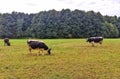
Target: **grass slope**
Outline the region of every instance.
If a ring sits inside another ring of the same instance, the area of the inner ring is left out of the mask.
[[[11,45],[10,47],[6,46],[3,45],[3,41],[1,38],[0,43],[0,79],[120,79],[120,39],[105,39],[103,45],[101,46],[100,47],[97,43],[95,47],[91,47],[91,44],[88,43],[87,44],[85,39],[44,39],[43,41],[47,43],[48,46],[52,48],[52,55],[38,56],[37,55],[38,50],[34,50],[32,51],[32,55],[29,54],[28,47],[26,43],[26,39],[10,39]]]

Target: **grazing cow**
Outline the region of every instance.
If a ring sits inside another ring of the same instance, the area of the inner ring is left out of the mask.
[[[4,47],[5,45],[10,46],[10,43],[8,38],[4,38]]]
[[[91,38],[87,38],[87,42],[92,43],[92,45],[93,47],[95,42],[96,43],[102,44],[103,38],[104,37],[89,37]]]
[[[39,49],[39,55],[41,50],[42,52],[43,55],[43,50],[46,50],[50,56],[51,52],[51,49],[49,48],[48,47],[44,42],[36,40],[27,40],[27,43],[29,47],[29,51],[31,54],[31,50],[34,49]]]

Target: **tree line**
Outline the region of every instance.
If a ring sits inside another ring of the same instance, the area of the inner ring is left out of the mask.
[[[4,37],[15,38],[24,38],[28,37],[35,38],[84,38],[94,36],[101,36],[109,38],[116,38],[120,37],[120,17],[114,16],[104,16],[99,12],[90,11],[86,12],[81,10],[76,10],[72,11],[69,9],[64,9],[60,11],[52,10],[46,11],[42,11],[38,13],[34,14],[28,14],[17,12],[8,13],[0,14],[0,38],[6,38]]]

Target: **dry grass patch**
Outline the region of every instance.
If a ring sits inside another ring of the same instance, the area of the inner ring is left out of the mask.
[[[105,39],[103,45],[101,46],[96,45],[95,47],[90,47],[92,46],[88,43],[87,43],[85,39],[43,39],[48,45],[48,46],[52,48],[52,53],[51,55],[39,56],[36,55],[38,51],[36,50],[32,51],[33,53],[34,54],[30,55],[28,49],[26,42],[26,39],[11,39],[11,45],[10,47],[6,46],[3,46],[2,40],[0,40],[0,79],[119,79],[120,77],[120,52],[119,45],[120,47],[120,39]]]

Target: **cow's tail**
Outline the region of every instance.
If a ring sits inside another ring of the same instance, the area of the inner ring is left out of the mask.
[[[50,56],[51,52],[51,48],[48,49],[48,53]]]

